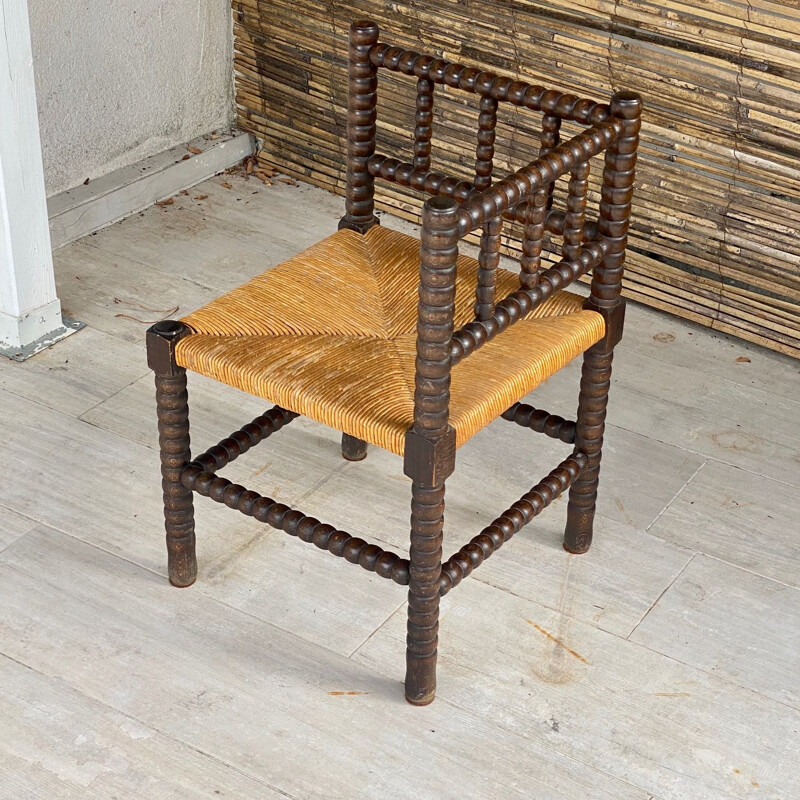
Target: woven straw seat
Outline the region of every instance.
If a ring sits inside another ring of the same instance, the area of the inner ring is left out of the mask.
[[[175,354],[179,365],[258,396],[365,441],[402,455],[405,435],[414,422],[415,357],[419,269],[419,240],[376,225],[364,235],[344,229],[182,319],[195,332],[179,341]],[[450,419],[458,447],[505,411],[508,407],[602,337],[605,326],[600,314],[582,309],[583,297],[562,291],[452,370]],[[457,272],[455,327],[472,320],[477,261],[461,255]],[[497,296],[502,297],[518,288],[518,275],[498,269]]]

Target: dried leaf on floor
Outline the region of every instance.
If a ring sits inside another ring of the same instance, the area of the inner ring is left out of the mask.
[[[201,152],[203,152],[201,148],[195,147],[196,146],[187,145],[187,149],[190,153],[198,155],[203,153]]]
[[[176,306],[165,309],[154,309],[132,300],[126,300],[114,297],[112,301],[116,304],[120,304],[141,310],[148,313],[158,315],[156,319],[143,319],[133,315],[125,313],[116,313],[115,317],[127,319],[143,324],[153,324],[169,317],[178,312],[180,306]]]
[[[229,182],[225,181],[220,184],[223,188],[231,190],[233,187]]]
[[[168,315],[177,311],[177,306],[172,309],[158,309],[149,307],[135,301],[122,299],[115,297],[113,299],[114,304],[126,305],[135,308],[148,312],[158,314],[166,314]]]
[[[751,359],[745,356],[740,356],[736,358],[736,362],[741,363],[751,363]]]
[[[195,196],[195,200],[197,201],[201,201],[206,199],[210,196],[207,194],[202,194]]]
[[[168,311],[169,312],[155,319],[149,320],[141,319],[132,315],[121,313],[116,313],[114,317],[128,319],[143,324],[151,325],[161,321],[176,313],[180,308],[176,306]]]
[[[158,201],[157,200],[156,205],[160,207],[164,207],[169,206],[174,204],[174,197],[170,197],[162,201]]]

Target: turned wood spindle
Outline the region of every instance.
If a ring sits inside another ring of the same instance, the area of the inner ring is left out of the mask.
[[[494,310],[497,269],[499,265],[502,227],[502,216],[498,215],[487,221],[482,228],[479,255],[479,267],[474,310],[476,318],[484,320],[490,318]],[[489,95],[482,95],[480,102],[480,111],[478,121],[478,142],[476,150],[476,157],[474,187],[479,192],[490,187],[492,182],[494,150],[496,132],[498,101]]]

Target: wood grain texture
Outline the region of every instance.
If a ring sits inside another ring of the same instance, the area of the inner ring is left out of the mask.
[[[800,354],[800,248],[795,232],[800,224],[800,127],[797,122],[800,105],[794,88],[800,80],[800,55],[795,44],[800,28],[800,12],[796,5],[753,0],[746,7],[732,0],[717,0],[707,8],[653,2],[612,4],[494,0],[466,6],[456,0],[422,0],[398,12],[376,0],[360,3],[275,0],[267,10],[258,0],[234,0],[238,124],[263,139],[262,160],[341,194],[345,187],[343,168],[347,30],[350,20],[369,14],[398,45],[439,53],[474,67],[515,74],[530,83],[556,84],[580,96],[610,96],[614,90],[633,88],[642,93],[648,113],[643,132],[636,205],[625,285],[626,296],[795,356]],[[437,93],[432,167],[471,180],[470,129],[478,108],[453,92]],[[406,132],[414,114],[413,87],[394,74],[380,78],[381,115],[377,129],[378,149],[411,151]],[[528,112],[501,113],[495,150],[495,170],[503,173],[530,161],[539,147],[538,125]],[[380,187],[377,205],[413,219],[418,208],[407,188]],[[589,187],[589,206],[597,202],[600,181],[593,175]],[[510,230],[509,247],[518,251],[522,234],[518,226]],[[555,204],[563,203],[563,188],[556,186]]]
[[[0,655],[0,708],[6,731],[0,742],[0,776],[2,797],[17,800],[38,800],[44,796],[64,800],[138,800],[182,800],[188,797],[206,800],[259,797],[268,800],[285,800],[291,796],[210,756],[94,699],[89,697],[57,680]]]
[[[715,800],[770,800],[793,797],[800,791],[800,754],[795,741],[800,712],[715,676],[570,618],[561,611],[552,611],[471,579],[445,598],[442,610],[443,635],[439,661],[439,699],[494,721],[501,714],[504,726],[535,741],[553,743],[564,752],[614,776],[620,777],[664,800],[707,798]],[[360,663],[398,678],[397,658],[402,649],[403,613],[398,611],[354,656]],[[512,662],[526,663],[525,673],[508,667]],[[476,649],[484,653],[476,670]],[[635,766],[629,762],[631,750],[637,753]],[[569,578],[564,583],[569,598]]]
[[[589,796],[602,800],[648,800],[645,791],[558,753],[546,743],[535,742],[444,702],[420,712],[399,700],[396,681],[194,591],[178,593],[141,568],[44,527],[35,536],[19,544],[0,569],[0,648],[12,658],[26,658],[31,668],[120,714],[135,718],[140,726],[160,731],[170,741],[189,742],[194,751],[208,753],[240,776],[238,784],[232,776],[223,796],[243,800],[271,796],[268,790],[248,790],[246,781],[260,780],[291,798],[345,800],[360,797],[382,800],[414,800],[419,797],[458,800],[468,796],[497,800],[522,800],[532,793],[547,800],[572,800]],[[440,776],[455,768],[460,780],[443,782]],[[97,636],[97,616],[105,618],[104,637]],[[75,574],[91,575],[90,579],[75,582]],[[209,769],[209,784],[221,772]],[[183,797],[205,796],[187,789]],[[379,762],[392,768],[377,770]]]

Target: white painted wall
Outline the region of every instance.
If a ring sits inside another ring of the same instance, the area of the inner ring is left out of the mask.
[[[233,116],[231,9],[229,0],[28,0],[46,189],[49,196],[215,129],[230,126]]]

